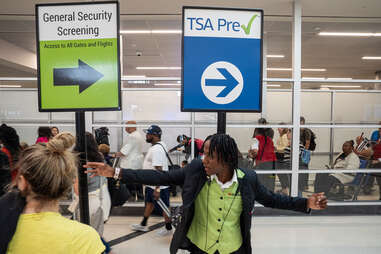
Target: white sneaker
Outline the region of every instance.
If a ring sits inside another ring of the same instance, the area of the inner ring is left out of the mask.
[[[149,229],[148,226],[143,226],[140,224],[132,224],[131,227],[133,230],[138,231],[146,232],[150,230]]]
[[[159,229],[156,234],[158,235],[156,236],[164,237],[170,235],[172,235],[173,231],[172,233],[172,228],[171,230],[167,230],[164,226],[163,228]]]

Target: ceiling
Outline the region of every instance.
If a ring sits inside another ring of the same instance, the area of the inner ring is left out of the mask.
[[[310,77],[368,79],[375,79],[375,71],[381,71],[381,61],[365,61],[360,58],[365,55],[376,56],[381,56],[381,37],[363,38],[353,37],[323,37],[318,35],[318,31],[363,32],[381,32],[381,1],[375,0],[337,0],[333,1],[325,0],[316,1],[302,0],[303,15],[302,32],[302,68],[326,68],[326,72],[303,72],[301,76]],[[221,0],[217,1],[189,1],[156,0],[134,1],[120,1],[121,25],[121,30],[177,29],[181,29],[181,9],[183,5],[202,6],[209,6],[264,9],[265,17],[264,29],[267,54],[280,54],[286,57],[278,59],[267,58],[267,67],[292,67],[292,0],[243,0],[234,2]],[[34,13],[34,7],[36,3],[69,2],[67,1],[58,1],[2,0],[0,12],[0,77],[32,77],[36,75],[32,63],[26,64],[22,61],[10,61],[15,54],[35,56],[36,48]],[[180,70],[135,70],[139,66],[181,66],[181,34],[161,34],[151,35],[123,34],[122,38],[123,42],[123,75],[143,75],[157,77],[180,77]],[[291,78],[291,71],[268,71],[268,78]],[[310,84],[309,88],[319,87],[319,84]],[[34,82],[29,82],[27,86],[35,86]],[[137,52],[142,52],[141,56],[137,56]],[[374,85],[365,85],[367,89]]]

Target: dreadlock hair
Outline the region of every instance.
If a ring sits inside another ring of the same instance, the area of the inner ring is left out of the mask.
[[[213,157],[213,153],[216,152],[217,157],[218,161],[223,162],[223,163],[228,165],[228,167],[232,170],[236,169],[238,166],[238,148],[236,143],[234,139],[228,135],[226,134],[214,134],[210,139],[209,155],[212,159]],[[207,141],[206,139],[204,143]]]
[[[213,135],[208,135],[204,140],[203,145],[202,143],[201,151],[200,151],[203,155],[204,151],[204,147],[206,142],[211,139]]]

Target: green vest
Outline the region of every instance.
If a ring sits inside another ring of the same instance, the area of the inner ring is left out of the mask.
[[[242,244],[242,238],[240,226],[240,217],[242,210],[242,201],[240,192],[235,196],[238,187],[238,183],[234,182],[230,187],[222,191],[215,179],[209,184],[206,182],[195,201],[195,211],[192,223],[187,234],[188,239],[200,249],[207,253],[214,253],[218,250],[220,254],[229,254],[239,249]],[[241,178],[245,175],[239,168],[237,171],[237,178]]]

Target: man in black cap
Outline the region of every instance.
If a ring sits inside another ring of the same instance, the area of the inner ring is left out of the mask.
[[[153,144],[148,150],[143,163],[143,169],[154,169],[160,171],[168,171],[168,161],[166,153],[167,149],[166,145],[161,140],[162,131],[160,127],[156,125],[151,125],[149,128],[144,130],[146,134],[146,142]],[[152,212],[154,208],[154,202],[160,198],[162,199],[165,204],[169,207],[169,186],[149,186],[147,185],[145,189],[145,205],[144,218],[140,224],[133,224],[131,229],[138,231],[148,231],[147,221]],[[161,237],[172,233],[172,228],[169,217],[163,212],[166,224],[165,223],[165,228],[161,229],[158,233]]]

